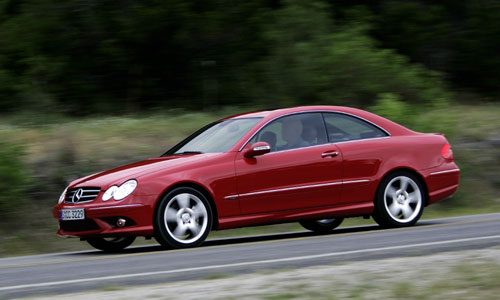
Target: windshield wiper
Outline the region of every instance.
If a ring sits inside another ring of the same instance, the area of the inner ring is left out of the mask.
[[[191,154],[203,154],[203,152],[199,151],[186,151],[182,152],[174,153],[174,155],[178,155]]]

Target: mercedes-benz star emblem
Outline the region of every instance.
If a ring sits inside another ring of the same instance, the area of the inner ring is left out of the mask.
[[[72,197],[72,203],[76,203],[80,200],[83,195],[83,188],[82,190],[81,188],[76,191],[75,192]]]

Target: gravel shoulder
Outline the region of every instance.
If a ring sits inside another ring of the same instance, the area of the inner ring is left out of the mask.
[[[320,299],[379,299],[383,298],[396,299],[404,297],[423,299],[440,299],[453,297],[454,299],[489,298],[494,299],[500,292],[500,247],[484,249],[441,253],[433,255],[377,260],[294,269],[271,270],[242,275],[227,273],[214,273],[201,280],[187,281],[131,287],[117,286],[104,286],[98,290],[72,294],[38,297],[30,297],[29,299],[51,300],[66,299],[78,300],[99,299],[113,300],[132,299],[205,299],[284,299],[297,298]]]

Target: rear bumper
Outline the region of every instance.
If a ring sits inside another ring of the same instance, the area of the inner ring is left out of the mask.
[[[460,179],[460,170],[454,162],[450,162],[436,168],[428,169],[423,172],[424,177],[427,184],[428,194],[429,196],[427,204],[431,204],[450,197],[457,191]]]
[[[141,203],[133,203],[133,200],[128,203],[110,203],[111,205],[96,204],[72,205],[57,205],[53,210],[53,217],[59,220],[59,229],[56,234],[61,237],[78,237],[82,238],[93,237],[135,236],[153,236],[154,230],[152,226],[154,209],[153,205]],[[85,219],[72,221],[60,221],[61,209],[69,209],[72,208],[85,208]],[[124,227],[118,227],[116,223],[119,218],[127,220]],[[147,203],[154,203],[149,201],[144,201]]]

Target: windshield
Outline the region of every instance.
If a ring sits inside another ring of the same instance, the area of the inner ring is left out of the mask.
[[[261,118],[242,118],[240,119],[232,119],[224,120],[212,123],[200,129],[165,153],[164,155],[189,154],[194,153],[211,153],[226,152],[250,130]]]

